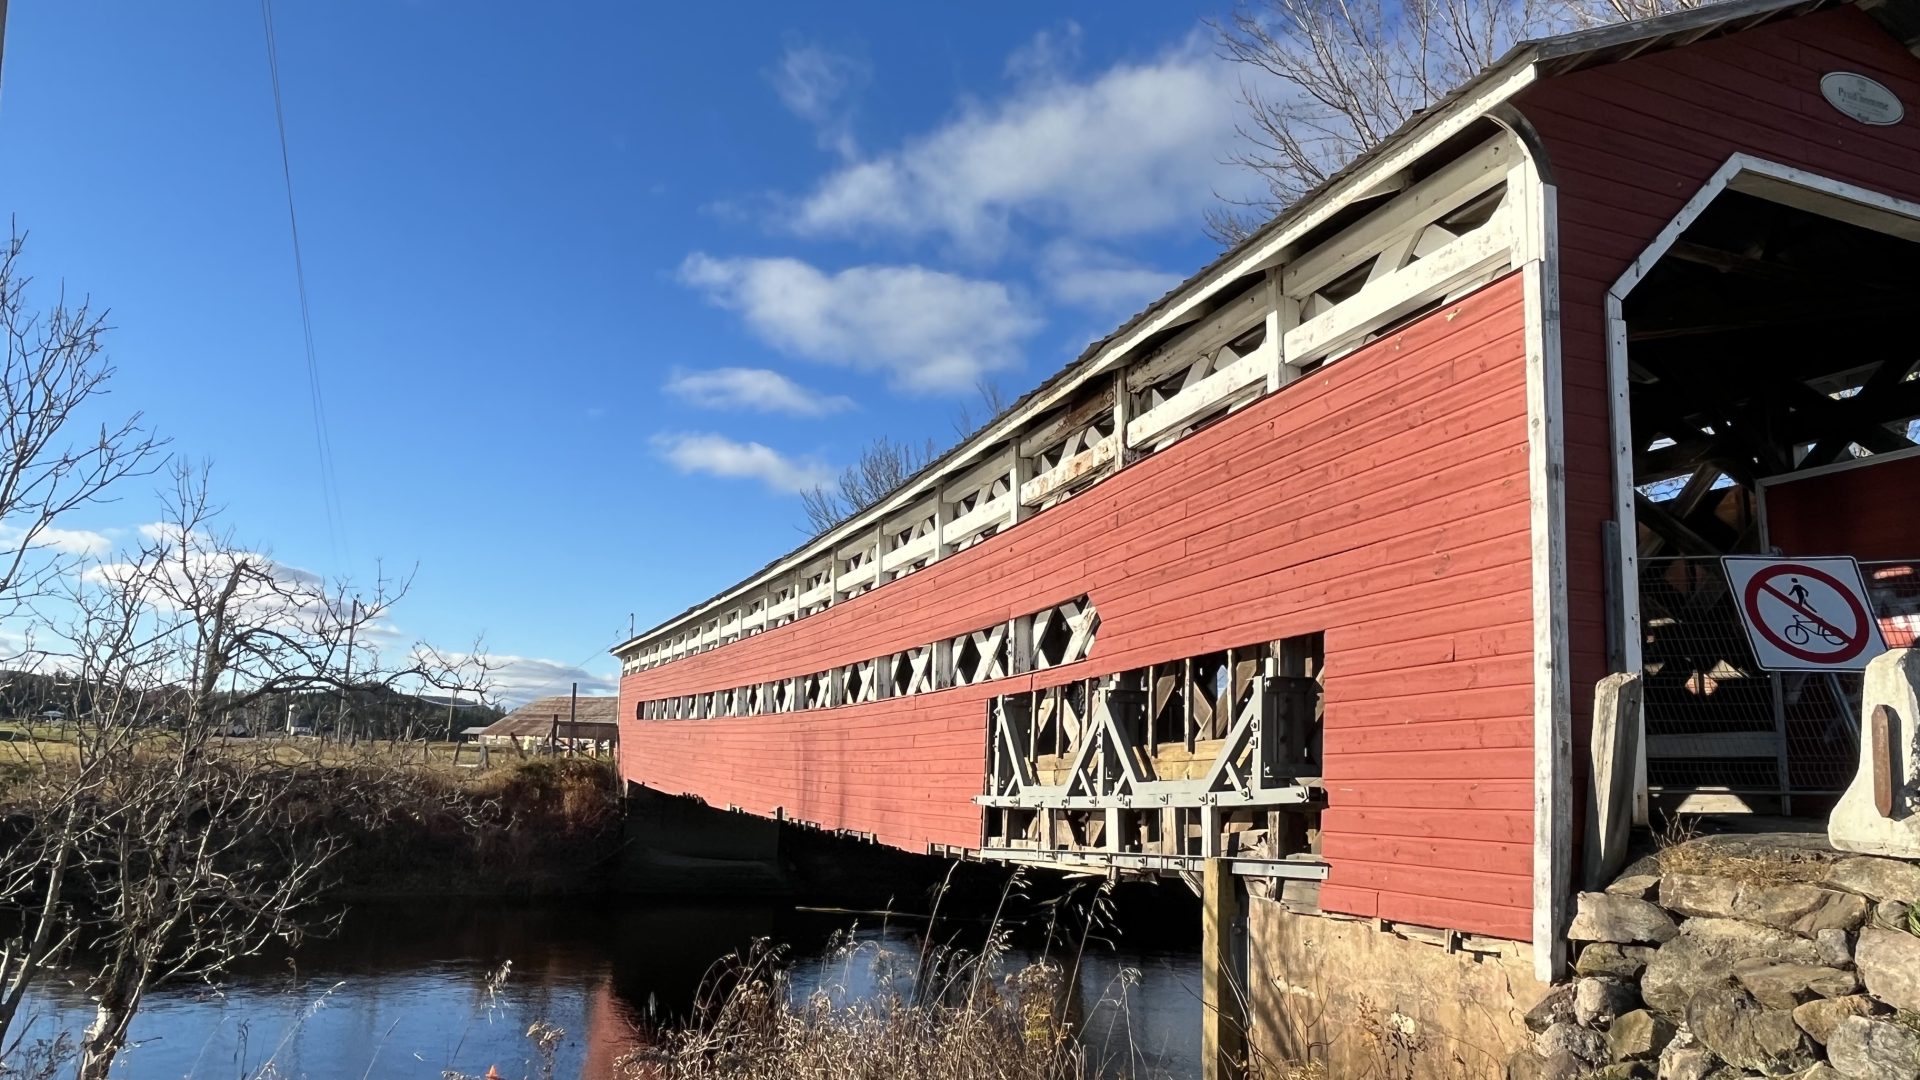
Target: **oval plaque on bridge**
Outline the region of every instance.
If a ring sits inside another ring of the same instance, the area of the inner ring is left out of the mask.
[[[1861,123],[1876,126],[1896,125],[1904,118],[1904,106],[1898,97],[1884,85],[1863,75],[1849,72],[1833,72],[1822,76],[1820,84],[1822,93],[1826,100],[1840,112]]]

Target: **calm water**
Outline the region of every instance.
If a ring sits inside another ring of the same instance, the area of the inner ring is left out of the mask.
[[[536,1055],[524,1032],[536,1020],[556,1024],[566,1032],[558,1051],[560,1077],[603,1078],[616,1058],[633,1045],[636,1018],[682,1014],[713,962],[763,936],[791,944],[795,985],[857,996],[868,993],[888,962],[912,967],[922,940],[911,926],[883,926],[875,917],[758,906],[660,906],[630,899],[536,904],[423,902],[356,906],[335,938],[309,941],[294,956],[248,966],[219,987],[164,987],[142,1008],[116,1074],[137,1080],[252,1080],[270,1062],[275,1076],[327,1079],[371,1077],[439,1079],[448,1068],[479,1075],[494,1065],[509,1079],[536,1075]],[[1121,1072],[1132,1057],[1132,1076],[1197,1076],[1200,1021],[1198,955],[1190,946],[1151,949],[1111,942],[1087,947],[1078,977],[1087,1043]],[[33,1034],[80,1030],[87,1020],[87,1002],[73,987],[50,986],[35,1005]],[[978,924],[958,923],[934,937],[978,938]],[[858,948],[832,948],[833,934],[852,929]],[[1016,966],[1037,951],[1029,945],[1010,958]],[[489,976],[510,961],[508,977],[493,983]]]

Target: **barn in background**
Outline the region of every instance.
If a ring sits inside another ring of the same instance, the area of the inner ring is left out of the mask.
[[[1643,673],[1638,805],[1821,813],[1854,768],[1846,679],[1761,672],[1732,621],[1719,555],[1773,551],[1859,557],[1890,638],[1920,610],[1910,515],[1920,397],[1912,319],[1920,237],[1920,13],[1911,2],[1741,1],[1525,44],[1100,342],[890,496],[693,609],[619,645],[623,772],[631,783],[936,854],[1203,879],[1210,899],[1247,912],[1257,1014],[1300,994],[1339,1004],[1364,984],[1403,1015],[1500,1049],[1540,983],[1560,972],[1587,795],[1594,686],[1611,671]]]

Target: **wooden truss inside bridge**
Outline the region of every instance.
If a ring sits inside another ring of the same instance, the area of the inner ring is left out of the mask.
[[[986,809],[982,856],[1076,866],[1197,869],[1202,858],[1219,857],[1268,865],[1262,873],[1317,878],[1324,646],[1318,634],[1267,645],[1229,649],[1124,673],[995,698],[991,703],[987,792],[977,800]]]

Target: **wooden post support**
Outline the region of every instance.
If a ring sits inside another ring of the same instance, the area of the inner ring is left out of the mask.
[[[1239,916],[1236,882],[1227,861],[1218,857],[1205,860],[1202,881],[1203,942],[1202,947],[1202,1080],[1228,1080],[1239,1077],[1244,1056],[1244,1025],[1240,996],[1234,986],[1234,928]]]

